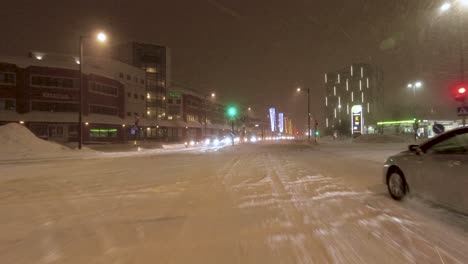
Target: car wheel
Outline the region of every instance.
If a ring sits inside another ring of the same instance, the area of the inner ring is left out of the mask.
[[[404,177],[400,171],[396,170],[390,174],[390,175],[388,179],[388,190],[392,198],[396,200],[401,200],[406,194],[406,183]]]

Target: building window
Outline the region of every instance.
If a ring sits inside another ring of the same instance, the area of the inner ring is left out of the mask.
[[[144,79],[140,79],[140,83],[143,84],[145,83]]]
[[[359,86],[361,92],[362,90],[362,80],[359,80]]]
[[[131,112],[127,112],[127,116],[132,116],[132,113]]]
[[[334,92],[334,96],[336,96],[336,87],[334,86],[333,88]]]
[[[0,110],[5,110],[12,111],[16,110],[16,100],[12,99],[0,99]]]
[[[136,94],[134,94],[134,99],[138,99],[138,95]]]
[[[329,98],[325,97],[325,105],[328,106],[328,99]]]
[[[181,99],[177,99],[176,102],[176,104],[181,104]]]
[[[363,102],[364,104],[364,93],[361,93],[362,104]]]
[[[366,85],[368,89],[369,87],[369,78],[366,78]]]
[[[171,98],[168,99],[168,104],[173,104],[173,99]]]
[[[120,74],[119,72],[119,77],[122,78],[124,78],[124,74],[121,72]]]
[[[0,72],[0,85],[15,85],[16,83],[16,74],[14,73],[4,72]]]
[[[33,75],[32,77],[31,75],[31,86],[36,87],[56,88],[63,89],[77,89],[79,86],[79,80],[77,79],[63,77],[41,76],[37,75]]]
[[[327,74],[325,74],[325,82],[326,84],[328,80],[327,79]]]
[[[142,100],[146,100],[145,99],[144,95],[140,95],[140,99]]]
[[[131,75],[127,74],[127,76],[126,74],[127,80],[131,80]]]
[[[89,108],[90,113],[100,114],[107,115],[117,115],[117,108],[113,107],[97,105],[90,105]]]
[[[127,94],[128,97],[131,97],[131,93],[129,91]]]
[[[90,82],[89,85],[89,90],[94,93],[111,96],[117,97],[118,95],[118,88],[116,87],[100,83],[94,82]]]
[[[90,129],[90,137],[93,138],[113,138],[117,137],[117,129],[106,129],[92,128],[94,129]]]
[[[197,120],[196,116],[188,114],[187,117],[187,122],[196,122]]]
[[[55,112],[77,112],[78,110],[78,104],[76,103],[55,102],[53,102],[55,101],[32,101],[31,104],[31,110],[34,111]]]

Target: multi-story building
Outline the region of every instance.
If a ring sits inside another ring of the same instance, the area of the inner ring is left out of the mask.
[[[225,109],[225,105],[210,96],[202,94],[194,90],[180,87],[170,87],[167,94],[167,120],[173,124],[168,129],[168,136],[171,140],[186,139],[199,139],[205,136],[211,136],[222,135],[231,128],[226,124]]]
[[[73,141],[77,139],[78,128],[79,92],[80,83],[78,67],[79,60],[73,56],[36,52],[32,52],[29,57],[0,57],[0,122],[4,123],[13,121],[23,123],[40,137],[58,141]],[[83,106],[84,141],[117,141],[126,140],[140,135],[146,137],[146,131],[141,126],[151,126],[145,119],[146,103],[145,72],[140,69],[118,61],[108,59],[84,57],[83,70],[84,75]]]
[[[361,105],[362,109],[364,124],[364,129],[363,133],[367,133],[367,130],[372,128],[381,113],[383,106],[383,72],[377,67],[369,64],[357,63],[335,72],[329,72],[324,75],[324,81],[326,90],[326,94],[323,100],[325,113],[325,125],[328,131],[333,131],[337,130],[345,134],[351,134],[351,110],[354,105]]]
[[[150,44],[139,43],[135,42],[132,42],[114,47],[112,55],[114,58],[144,70],[146,73],[146,93],[147,97],[146,110],[147,119],[166,120],[166,88],[170,86],[171,78],[171,62],[170,49],[167,47]]]

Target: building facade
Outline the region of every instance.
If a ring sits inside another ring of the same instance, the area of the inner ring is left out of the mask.
[[[383,98],[384,94],[383,81],[383,73],[378,67],[368,64],[360,63],[356,63],[338,71],[326,73],[324,79],[326,94],[323,100],[325,118],[324,122],[328,132],[339,131],[344,134],[351,134],[351,110],[353,106],[358,105],[362,106],[362,110],[364,125],[363,133],[372,133],[379,116],[383,110]]]
[[[231,130],[227,123],[225,113],[225,105],[215,99],[190,89],[179,87],[170,87],[167,93],[167,119],[172,125],[168,133],[169,138],[173,139],[189,139],[198,140],[205,137],[216,136],[223,136]]]
[[[76,141],[78,134],[78,121],[80,78],[78,68],[78,61],[73,56],[32,52],[29,57],[0,57],[0,75],[2,79],[0,83],[0,123],[19,122],[24,124],[39,137],[56,141]],[[83,82],[83,103],[82,107],[84,132],[84,140],[88,142],[99,141],[123,141],[131,138],[137,132],[129,130],[135,126],[135,120],[145,119],[146,101],[144,80],[145,71],[117,61],[84,57]]]
[[[166,89],[170,86],[171,78],[171,60],[170,49],[167,47],[156,45],[133,42],[114,47],[112,56],[116,59],[136,67],[145,71],[145,80],[147,100],[146,103],[146,114],[148,119],[165,120],[166,118]]]

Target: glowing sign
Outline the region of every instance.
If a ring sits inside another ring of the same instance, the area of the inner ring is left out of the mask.
[[[360,105],[353,105],[351,109],[351,130],[353,135],[361,135],[363,130],[363,125],[362,110],[362,106]]]
[[[279,132],[282,133],[283,133],[284,127],[284,115],[283,113],[279,113],[278,116],[278,120]]]
[[[271,130],[273,133],[276,129],[276,112],[275,108],[270,108],[269,110],[270,116]]]

